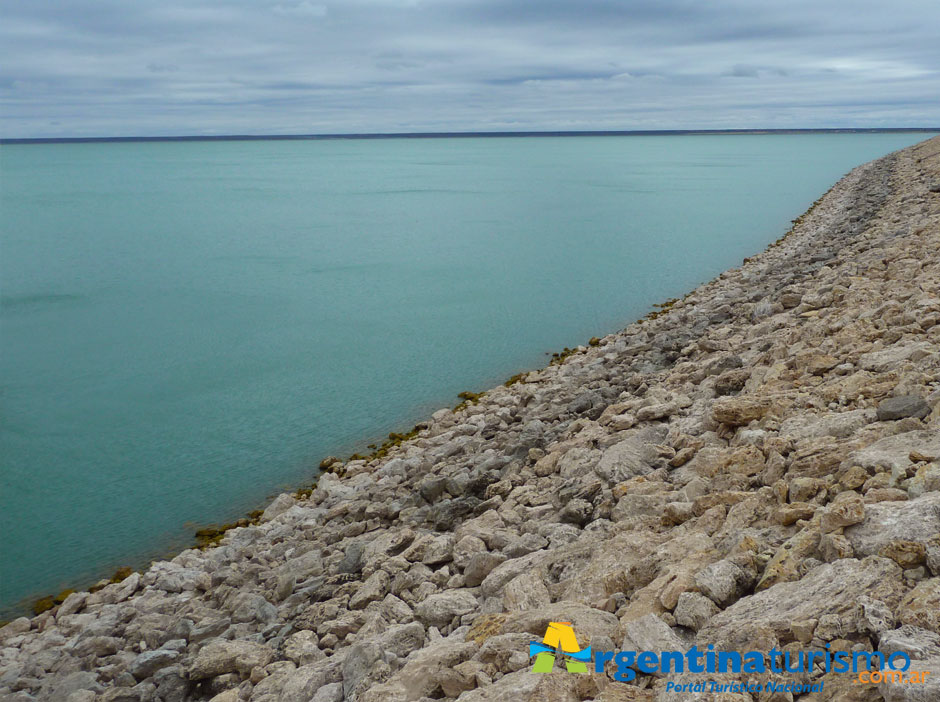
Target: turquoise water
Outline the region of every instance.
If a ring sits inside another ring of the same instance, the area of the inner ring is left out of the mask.
[[[853,166],[926,137],[915,133],[832,135],[609,137],[12,145],[0,147],[2,175],[0,468],[3,482],[0,497],[0,606],[7,614],[25,598],[91,583],[124,563],[137,566],[189,543],[194,525],[235,519],[284,488],[310,481],[323,455],[349,453],[392,431],[405,429],[468,389],[484,389],[523,369],[542,366],[550,352],[620,328],[666,298],[679,295],[774,241],[808,205]]]

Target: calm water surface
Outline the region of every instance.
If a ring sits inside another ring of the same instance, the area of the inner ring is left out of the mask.
[[[394,430],[404,429],[467,389],[480,390],[547,361],[547,353],[617,329],[648,311],[653,303],[685,292],[774,241],[809,204],[853,166],[926,138],[916,134],[616,137],[13,145],[0,147],[2,247],[0,251],[0,613],[10,615],[26,598],[92,582],[123,564],[139,565],[189,543],[194,525],[231,520],[262,504],[267,496],[311,479],[323,455],[349,453]]]

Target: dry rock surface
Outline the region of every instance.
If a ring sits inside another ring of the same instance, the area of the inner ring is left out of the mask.
[[[844,675],[809,673],[806,682],[825,682],[824,692],[797,696],[804,700],[940,700],[940,186],[939,137],[857,168],[832,188],[782,241],[652,316],[458,409],[438,411],[418,434],[378,459],[336,462],[308,497],[279,496],[258,524],[228,531],[217,547],[188,551],[93,593],[78,593],[38,617],[17,619],[0,630],[0,699],[4,702],[184,702],[365,702],[715,699],[760,702],[795,699],[787,694],[675,695],[665,689],[670,676],[639,675],[629,684],[605,674],[532,674],[527,643],[542,637],[549,621],[571,622],[582,647],[684,650],[693,645],[739,650],[906,651],[919,669],[935,671],[932,683],[863,685]]]

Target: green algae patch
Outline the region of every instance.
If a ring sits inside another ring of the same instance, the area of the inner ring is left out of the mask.
[[[560,365],[564,363],[567,358],[579,352],[578,349],[573,349],[566,347],[560,352],[552,353],[552,359],[548,365]]]
[[[392,449],[413,438],[419,434],[422,430],[427,428],[427,424],[419,423],[408,431],[403,433],[393,432],[389,433],[387,439],[380,445],[372,444],[367,447],[373,450],[367,454],[353,453],[347,461],[369,461],[384,458]],[[344,467],[342,462],[338,461],[329,465],[326,471],[342,476],[344,472]]]
[[[455,406],[453,411],[457,412],[464,409],[470,405],[476,403],[485,395],[485,391],[478,393],[470,391],[465,391],[457,394],[462,401]]]
[[[134,572],[132,568],[128,566],[124,566],[117,569],[110,579],[110,583],[120,583],[128,577]]]
[[[655,308],[638,321],[641,323],[650,320],[654,320],[670,311],[675,304],[681,300],[678,298],[671,298],[661,303],[654,303],[653,307]]]
[[[217,545],[228,531],[237,528],[258,524],[263,511],[261,510],[254,510],[246,517],[233,522],[219,525],[209,525],[196,531],[195,536],[197,544],[197,548],[204,550],[207,548]]]
[[[76,592],[74,589],[65,589],[53,598],[54,603],[58,605],[63,603],[68,596]]]
[[[293,493],[295,498],[299,500],[304,500],[309,499],[313,492],[316,487],[316,483],[314,483],[310,486],[305,488],[301,488],[297,490]]]
[[[35,615],[39,615],[51,609],[55,606],[54,596],[50,595],[45,597],[40,598],[33,603],[32,610]]]

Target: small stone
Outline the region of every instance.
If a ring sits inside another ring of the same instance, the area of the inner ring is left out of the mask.
[[[825,489],[826,483],[822,480],[817,478],[803,477],[797,477],[790,481],[789,486],[789,500],[793,503],[804,503],[808,502],[816,496],[821,490]]]
[[[721,396],[725,396],[740,392],[745,386],[751,375],[751,371],[746,369],[737,369],[728,371],[719,376],[715,382],[715,392]]]
[[[790,628],[796,640],[805,645],[810,643],[813,639],[818,620],[814,619],[807,619],[792,622]]]
[[[754,577],[729,560],[723,559],[708,566],[695,575],[696,584],[702,592],[720,607],[725,607],[737,600],[754,582]]]
[[[869,504],[881,502],[892,502],[907,501],[909,497],[908,493],[903,490],[896,488],[881,487],[869,489],[865,494],[865,502]]]
[[[623,431],[632,428],[636,423],[636,419],[632,414],[626,413],[615,415],[609,420],[608,425],[613,431]]]
[[[890,608],[882,601],[863,595],[858,598],[858,610],[857,614],[861,631],[877,635],[882,632],[895,628],[895,618]]]
[[[840,484],[847,489],[851,490],[855,490],[863,486],[867,480],[871,477],[867,471],[860,466],[851,466],[842,476],[839,480]]]
[[[940,634],[940,578],[933,578],[928,580],[921,581],[914,589],[910,591],[902,601],[897,611],[901,623],[921,627]]]
[[[826,355],[813,355],[806,361],[805,369],[810,375],[820,376],[824,375],[839,364],[839,359]]]
[[[670,627],[659,617],[654,614],[648,614],[640,618],[630,621],[623,626],[626,634],[623,645],[623,650],[648,651],[659,653],[666,651],[686,651],[686,646]],[[655,673],[661,677],[664,673]]]
[[[831,532],[841,528],[862,522],[865,518],[865,504],[860,495],[853,494],[853,496],[833,503],[824,511],[820,520],[820,528],[823,533]]]
[[[284,645],[284,654],[286,658],[299,666],[309,665],[323,659],[325,655],[320,649],[318,645],[318,640],[315,632],[307,630],[302,630],[291,635],[286,641]]]
[[[718,606],[709,598],[695,592],[683,592],[679,597],[674,613],[677,624],[697,631],[704,626],[712,617],[720,612]]]
[[[551,600],[549,592],[542,579],[536,571],[530,571],[516,577],[505,586],[503,593],[503,600],[506,611],[538,610],[550,604]]]
[[[922,660],[926,658],[940,658],[940,634],[919,627],[904,625],[898,629],[883,632],[879,638],[879,650],[887,656],[896,652],[905,652],[912,660]]]
[[[818,506],[810,503],[800,502],[796,502],[785,505],[783,505],[775,512],[775,517],[778,522],[784,526],[788,526],[795,523],[800,520],[807,520],[812,518]]]
[[[678,405],[674,402],[668,402],[655,404],[640,408],[636,413],[637,420],[641,422],[654,421],[660,420],[668,417],[674,414],[678,411]]]
[[[562,522],[583,526],[592,520],[593,516],[594,508],[592,504],[586,500],[580,499],[571,499],[564,507],[561,512],[560,517]]]
[[[845,558],[852,558],[854,555],[854,550],[850,542],[844,535],[828,533],[821,536],[819,543],[819,550],[825,561],[830,562]]]
[[[350,599],[348,606],[350,610],[364,609],[369,603],[381,600],[386,596],[390,582],[390,576],[383,570],[377,571],[367,579]]]
[[[73,592],[67,596],[56,612],[57,619],[73,614],[81,610],[84,606],[89,593],[85,592]]]
[[[132,662],[129,671],[137,681],[143,680],[153,675],[154,672],[175,662],[180,655],[178,651],[163,649],[158,649],[142,653]]]
[[[0,637],[10,637],[27,632],[31,629],[31,622],[29,618],[24,616],[13,620],[0,629]]]
[[[296,503],[296,499],[292,496],[283,492],[265,509],[261,516],[261,521],[266,522],[270,521],[290,509]]]
[[[449,625],[454,618],[468,613],[477,608],[478,604],[476,597],[472,592],[464,589],[456,589],[429,596],[417,605],[415,609],[415,615],[417,619],[431,626],[443,627]]]
[[[919,542],[896,539],[881,547],[879,551],[879,555],[889,558],[897,563],[903,568],[911,568],[916,567],[924,563],[926,559],[926,549],[924,544]]]
[[[670,458],[669,465],[675,469],[684,465],[696,455],[696,449],[692,447],[686,447],[679,450],[671,460]]]
[[[760,399],[748,397],[729,397],[716,400],[712,407],[712,415],[717,422],[731,426],[744,426],[755,420],[762,418],[766,413],[768,409],[767,403]]]
[[[940,532],[926,542],[925,546],[926,552],[926,565],[935,576],[940,576]]]
[[[495,568],[507,560],[506,556],[501,554],[483,551],[471,555],[464,570],[465,585],[468,587],[475,587],[481,584],[486,577]]]
[[[199,680],[237,672],[243,675],[248,675],[253,667],[266,665],[274,659],[274,651],[269,647],[258,643],[241,640],[232,641],[220,639],[215,639],[208,642],[201,648],[189,667],[189,679]]]
[[[663,511],[663,519],[664,523],[676,525],[684,523],[695,516],[694,508],[694,504],[690,502],[672,502],[666,504]]]

